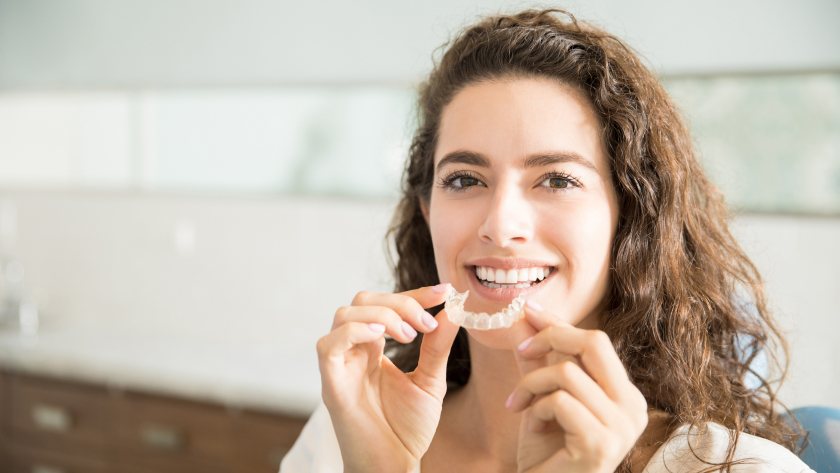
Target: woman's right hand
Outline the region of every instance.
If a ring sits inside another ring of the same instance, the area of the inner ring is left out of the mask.
[[[317,342],[322,385],[322,397],[329,411],[343,457],[345,472],[370,471],[413,471],[430,445],[438,424],[446,388],[446,368],[450,349],[459,328],[443,314],[436,320],[423,309],[444,303],[448,284],[442,284],[396,294],[386,293],[360,292],[350,305],[337,309],[331,331]],[[408,343],[415,339],[417,331],[424,332],[417,369],[405,374],[384,355],[385,334],[402,343]]]

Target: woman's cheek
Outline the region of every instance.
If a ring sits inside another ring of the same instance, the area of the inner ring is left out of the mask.
[[[446,223],[456,221],[443,208],[432,212],[430,220],[430,229],[438,274],[441,281],[451,281],[452,277],[450,267],[454,262],[455,256],[453,247],[455,238],[457,234],[454,225],[449,225]]]
[[[474,246],[478,233],[475,221],[477,215],[475,211],[469,208],[462,202],[447,202],[448,205],[440,205],[431,211],[430,220],[430,229],[438,272],[440,279],[447,282],[458,282],[459,255],[463,255],[464,251]]]

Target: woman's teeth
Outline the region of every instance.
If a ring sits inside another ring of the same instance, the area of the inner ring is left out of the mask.
[[[481,283],[485,286],[491,288],[513,287],[518,288],[525,288],[529,287],[535,283],[539,283],[549,275],[551,271],[551,267],[538,267],[511,269],[507,270],[488,267],[475,266],[475,271],[476,275]]]

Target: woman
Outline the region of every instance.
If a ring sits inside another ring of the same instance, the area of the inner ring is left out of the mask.
[[[703,175],[678,112],[656,79],[620,40],[559,11],[526,11],[516,15],[488,18],[467,29],[451,44],[421,89],[419,126],[413,140],[401,199],[392,231],[397,252],[395,294],[360,292],[349,306],[337,309],[331,332],[318,341],[323,401],[280,469],[285,472],[542,471],[810,471],[792,452],[800,436],[776,412],[775,390],[749,366],[758,353],[766,353],[771,337],[786,347],[768,315],[758,273],[727,230],[724,201]],[[496,313],[521,294],[527,301],[523,317],[508,328],[484,330],[458,328],[443,310],[432,316],[451,291],[470,291],[467,310]],[[756,311],[744,311],[745,296],[754,302]],[[761,382],[747,385],[747,374]]]

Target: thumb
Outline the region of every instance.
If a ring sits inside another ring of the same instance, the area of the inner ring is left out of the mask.
[[[436,393],[442,385],[445,386],[447,364],[452,345],[460,327],[450,321],[444,308],[437,315],[438,327],[434,330],[423,335],[420,350],[418,365],[412,376],[416,385],[425,391],[431,393]]]

